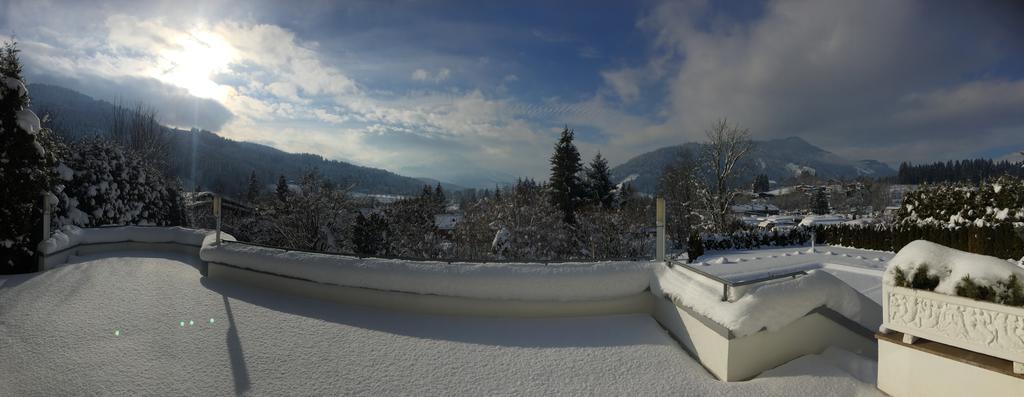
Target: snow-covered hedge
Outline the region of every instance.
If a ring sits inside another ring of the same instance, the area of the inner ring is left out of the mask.
[[[1007,223],[979,227],[974,225],[951,227],[947,225],[910,223],[906,224],[833,225],[816,228],[818,242],[849,247],[897,252],[911,242],[918,240],[926,240],[964,251],[993,256],[1006,259],[1015,259],[1024,257],[1024,240],[1022,236],[1024,228]]]
[[[971,226],[982,227],[1008,223],[1024,224],[1024,181],[1016,177],[1004,176],[977,186],[960,183],[943,183],[932,185],[924,185],[906,195],[897,216],[899,224],[945,225],[952,227],[973,225]]]
[[[721,301],[721,287],[709,285],[688,274],[663,266],[657,266],[651,281],[651,291],[657,295],[669,297],[677,304],[687,307],[725,327],[738,337],[750,335],[765,329],[770,331],[780,329],[822,306],[833,310],[869,329],[877,329],[881,322],[881,315],[878,311],[875,303],[839,279],[822,270],[815,270],[795,279],[765,284],[748,291],[735,302]]]
[[[741,230],[728,234],[710,234],[702,236],[705,250],[752,249],[763,247],[774,247],[797,246],[808,244],[811,236],[809,230],[798,228],[794,228],[786,231],[780,231],[776,230],[768,231],[760,229],[748,230]]]
[[[649,287],[651,262],[605,262],[546,264],[532,263],[454,263],[356,257],[293,251],[232,242],[216,245],[208,238],[200,252],[201,260],[335,285],[412,293],[484,299],[539,301],[580,301],[618,298],[642,293]]]
[[[976,299],[1017,306],[1024,306],[1024,269],[1017,263],[992,257],[964,252],[919,239],[907,245],[890,261],[883,280],[886,285],[929,290],[942,294],[962,296]]]

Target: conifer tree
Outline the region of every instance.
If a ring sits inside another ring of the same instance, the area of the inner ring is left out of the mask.
[[[615,187],[611,180],[611,172],[606,159],[598,152],[588,166],[585,172],[585,180],[587,200],[604,208],[611,208],[614,200],[613,191]]]
[[[755,193],[760,193],[768,191],[770,187],[770,182],[768,176],[765,174],[759,174],[755,179],[753,184],[752,191]]]
[[[255,170],[254,169],[250,175],[248,185],[246,199],[251,203],[255,202],[258,199],[260,191],[261,191],[259,182],[257,178]]]
[[[276,193],[277,197],[280,202],[286,202],[289,191],[289,187],[286,178],[282,175],[280,175],[277,184],[276,189]]]
[[[812,210],[815,214],[823,215],[824,214],[828,214],[830,211],[828,199],[825,189],[821,188],[816,190],[813,195]]]
[[[435,187],[433,196],[439,210],[439,211],[443,211],[447,200],[446,196],[440,183],[437,183]]]
[[[52,153],[45,150],[37,138],[39,134],[45,133],[37,116],[28,108],[29,96],[21,77],[22,69],[17,55],[19,51],[15,42],[5,42],[0,50],[0,195],[4,203],[0,207],[0,273],[18,273],[35,270],[37,261],[36,247],[43,238],[42,229],[43,197],[54,197],[50,192],[54,184],[53,168],[55,161]]]
[[[550,161],[551,165],[551,174],[549,182],[550,200],[562,213],[563,221],[570,224],[575,222],[575,212],[583,193],[582,185],[580,179],[581,164],[580,155],[573,142],[574,131],[565,126],[558,142],[555,146],[553,154]]]

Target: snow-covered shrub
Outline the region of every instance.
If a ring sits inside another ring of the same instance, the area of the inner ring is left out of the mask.
[[[483,199],[466,209],[464,218],[455,226],[453,256],[464,259],[484,259],[564,260],[581,256],[576,239],[574,226],[563,222],[564,215],[547,197],[543,188],[532,181],[522,181],[516,186],[492,197]]]
[[[169,180],[148,164],[145,160],[113,143],[101,140],[91,140],[74,145],[71,156],[57,167],[64,187],[55,218],[58,225],[70,225],[89,227],[114,224],[123,225],[181,225],[183,216],[179,182],[175,180]]]
[[[634,200],[618,208],[590,207],[579,213],[575,231],[579,245],[579,257],[593,259],[618,259],[648,257],[652,254],[656,238],[651,232],[651,220],[654,218],[650,200]]]
[[[36,264],[36,247],[46,236],[42,236],[43,199],[49,197],[48,202],[52,202],[53,168],[55,161],[53,154],[47,151],[37,137],[46,133],[39,118],[28,108],[29,100],[28,92],[21,80],[21,67],[17,57],[17,49],[14,43],[6,43],[0,51],[0,201],[0,273],[16,273],[32,271]]]
[[[883,280],[886,284],[901,287],[932,291],[943,294],[960,296],[1002,304],[1017,306],[1024,306],[1024,286],[1020,281],[1024,276],[1024,270],[1014,263],[994,257],[963,252],[924,240],[919,240],[908,244],[890,261]]]
[[[810,232],[803,228],[795,228],[785,231],[774,230],[770,231],[758,229],[740,230],[727,234],[710,234],[702,236],[705,250],[749,249],[772,246],[776,247],[793,246],[800,246],[810,242]]]
[[[257,213],[242,220],[244,228],[241,240],[277,247],[321,252],[348,253],[352,252],[351,239],[352,224],[355,218],[347,192],[330,185],[315,169],[304,174],[297,191],[287,191],[280,197],[267,197],[268,201],[261,202]]]

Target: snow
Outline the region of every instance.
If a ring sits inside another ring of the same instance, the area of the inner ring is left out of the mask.
[[[26,131],[30,134],[36,134],[41,128],[41,123],[39,118],[31,110],[25,109],[17,111],[16,115],[17,119],[17,123],[20,128]]]
[[[888,285],[894,285],[895,270],[900,268],[909,279],[913,275],[917,268],[923,265],[928,265],[928,275],[936,275],[940,276],[940,281],[934,292],[950,295],[955,295],[955,287],[960,280],[969,275],[978,285],[993,285],[998,281],[1003,280],[1016,273],[1018,280],[1024,280],[1024,269],[1012,262],[994,257],[964,252],[924,240],[918,240],[908,244],[891,260],[885,272],[884,283]]]
[[[214,246],[208,238],[200,253],[204,261],[221,263],[271,273],[337,285],[414,293],[489,299],[577,301],[617,298],[642,293],[649,285],[651,262],[620,261],[546,264],[538,263],[471,263],[424,261],[372,258],[290,251],[231,242]]]
[[[824,225],[840,224],[848,221],[850,219],[837,215],[830,214],[828,215],[810,215],[803,218],[799,225],[805,227]]]
[[[813,168],[808,166],[800,165],[793,163],[787,163],[785,167],[797,177],[804,175],[816,175],[816,170]]]
[[[882,279],[887,261],[893,257],[893,253],[887,252],[823,245],[813,249],[775,248],[766,248],[746,250],[712,251],[700,257],[699,261],[689,265],[700,266],[701,270],[731,281],[742,281],[760,278],[773,274],[783,274],[800,271],[821,270],[830,273],[872,300],[880,304]]]
[[[55,169],[55,171],[58,175],[61,180],[66,181],[72,181],[74,174],[74,170],[68,167],[65,163],[61,162]]]
[[[822,270],[812,270],[805,276],[768,283],[753,287],[735,302],[721,301],[722,288],[710,285],[700,276],[682,269],[657,266],[651,284],[651,289],[657,296],[667,295],[676,303],[691,309],[730,330],[738,337],[748,336],[764,329],[771,331],[780,329],[821,306],[827,307],[860,324],[868,329],[877,329],[881,324],[881,313],[876,304],[834,276]]]
[[[83,229],[73,226],[64,226],[49,238],[40,243],[39,248],[44,254],[52,254],[76,245],[83,244],[122,242],[137,242],[158,243],[171,242],[196,246],[202,245],[204,239],[213,232],[209,230],[193,229],[178,227],[153,227],[137,226],[107,227]],[[230,234],[221,234],[225,238],[231,238]]]
[[[27,95],[28,92],[24,84],[21,80],[10,77],[0,76],[0,81],[2,81],[7,90],[13,91],[17,91],[17,96],[22,96]],[[1,90],[0,94],[2,94]]]
[[[0,371],[5,395],[409,395],[713,395],[718,396],[881,395],[872,385],[857,379],[865,360],[834,349],[794,360],[747,382],[727,383],[715,380],[646,314],[572,318],[522,319],[421,315],[329,303],[201,278],[195,259],[174,254],[124,253],[76,258],[73,263],[39,274],[0,277]]]

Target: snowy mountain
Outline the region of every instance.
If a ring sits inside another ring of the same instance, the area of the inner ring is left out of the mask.
[[[426,181],[400,175],[384,170],[324,158],[318,155],[301,153],[289,153],[261,144],[229,140],[207,131],[190,131],[168,128],[172,133],[173,148],[171,172],[185,183],[186,188],[191,186],[194,165],[195,178],[200,186],[219,190],[229,195],[241,195],[245,190],[250,173],[254,171],[263,185],[273,185],[280,174],[292,181],[297,181],[304,172],[315,167],[322,175],[340,185],[353,187],[353,192],[380,194],[419,194],[424,184],[435,185],[437,180]],[[50,115],[54,119],[50,127],[67,138],[78,139],[103,133],[107,128],[115,105],[62,87],[42,84],[31,84],[32,108],[41,115]],[[441,182],[448,192],[459,187]]]
[[[756,151],[745,166],[745,179],[752,179],[756,174],[765,173],[773,180],[781,181],[803,174],[810,174],[825,178],[852,178],[863,176],[875,178],[895,175],[895,170],[885,164],[875,160],[850,160],[820,148],[798,137],[761,141],[756,141]],[[658,179],[666,166],[673,163],[684,150],[696,154],[699,150],[701,143],[688,143],[683,145],[665,147],[639,155],[612,169],[616,183],[630,178],[638,191],[652,193],[656,190]]]

